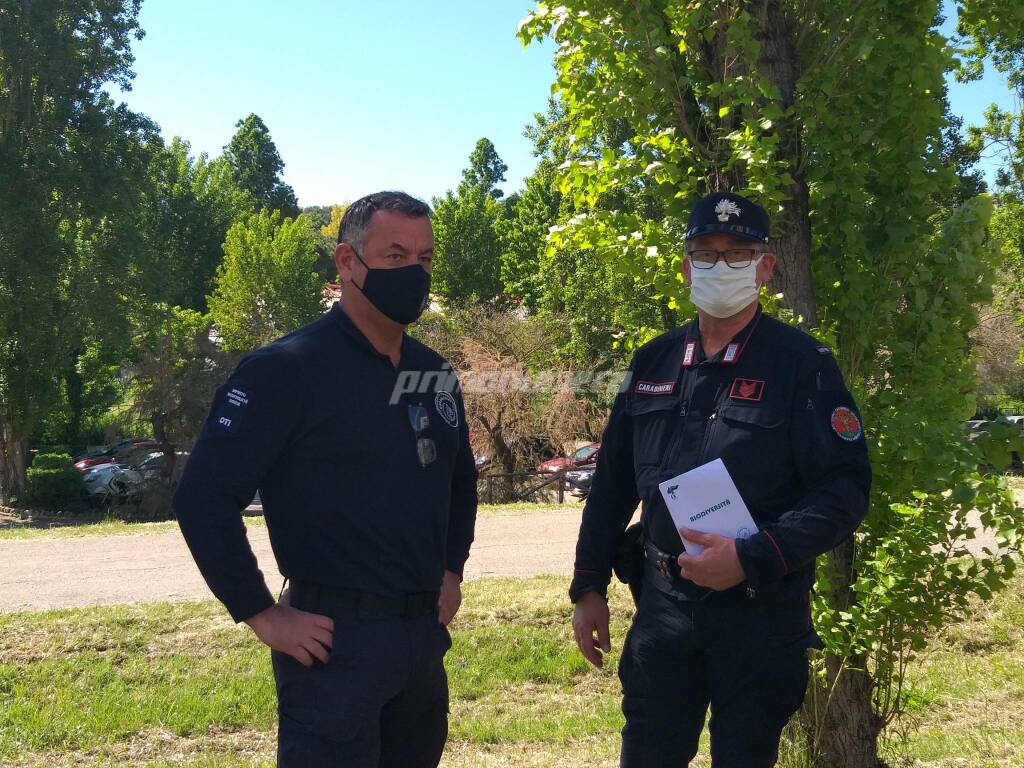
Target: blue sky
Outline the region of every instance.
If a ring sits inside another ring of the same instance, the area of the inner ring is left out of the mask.
[[[531,6],[528,0],[467,0],[367,2],[363,0],[301,0],[287,3],[274,0],[144,0],[140,19],[147,36],[134,45],[136,77],[132,92],[120,97],[159,124],[166,140],[177,134],[189,140],[194,150],[218,155],[240,119],[254,111],[266,122],[285,162],[285,180],[295,188],[302,206],[349,200],[380,188],[399,188],[428,199],[456,185],[476,140],[487,135],[509,167],[505,192],[518,188],[535,167],[531,144],[521,133],[536,111],[544,112],[554,75],[551,44],[524,49],[514,33]]]
[[[521,133],[536,111],[544,112],[554,74],[550,41],[524,49],[514,34],[518,23],[532,6],[529,0],[393,0],[377,2],[362,0],[215,0],[143,0],[141,22],[147,37],[134,44],[136,78],[132,92],[116,96],[158,122],[167,141],[176,134],[190,141],[193,151],[217,155],[228,141],[238,120],[255,111],[266,122],[286,164],[284,175],[304,206],[344,201],[381,188],[399,188],[429,200],[456,185],[477,138],[489,137],[508,166],[506,193],[518,188],[535,167],[531,144]],[[954,111],[976,122],[989,102],[1009,103],[1004,80],[990,73],[981,83],[950,86]]]

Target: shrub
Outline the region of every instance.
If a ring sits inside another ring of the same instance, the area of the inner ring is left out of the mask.
[[[60,510],[79,509],[83,502],[83,485],[81,473],[74,468],[71,456],[65,453],[45,453],[37,456],[27,471],[27,482],[23,502],[28,507],[50,510]]]

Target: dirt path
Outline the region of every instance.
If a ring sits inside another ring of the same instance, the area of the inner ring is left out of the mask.
[[[76,606],[207,598],[211,596],[178,530],[163,533],[43,539],[0,540],[0,611],[39,610]],[[541,573],[570,574],[581,510],[580,506],[545,512],[482,515],[477,524],[477,535],[466,570],[466,578],[489,576],[526,576]],[[276,593],[282,581],[272,554],[265,525],[253,525],[248,527],[249,537],[270,589]]]
[[[211,596],[178,531],[167,533],[43,539],[0,540],[0,612],[50,609],[77,606],[173,600],[204,599]],[[490,576],[527,576],[541,573],[570,574],[580,518],[580,506],[545,512],[521,512],[483,515],[478,521],[476,540],[465,572],[468,579]],[[270,589],[276,592],[282,581],[273,558],[265,526],[249,526],[249,537]],[[972,542],[972,550],[978,552],[985,546],[995,546],[992,538],[982,537]],[[1024,506],[1024,490],[1017,492],[1018,502]]]

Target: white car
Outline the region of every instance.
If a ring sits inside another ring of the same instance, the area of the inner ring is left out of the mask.
[[[596,469],[596,465],[592,464],[580,468],[567,471],[565,475],[569,493],[575,497],[580,498],[586,498],[589,494],[594,474]]]
[[[128,503],[139,504],[142,499],[145,481],[141,473],[123,466],[114,464],[104,464],[88,470],[83,474],[83,482],[88,503],[95,506],[118,505]]]

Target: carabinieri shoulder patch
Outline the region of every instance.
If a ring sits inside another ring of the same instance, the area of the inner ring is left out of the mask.
[[[843,440],[849,442],[853,442],[860,438],[862,431],[862,426],[860,420],[850,407],[841,406],[834,409],[831,416],[831,425],[834,432]]]

